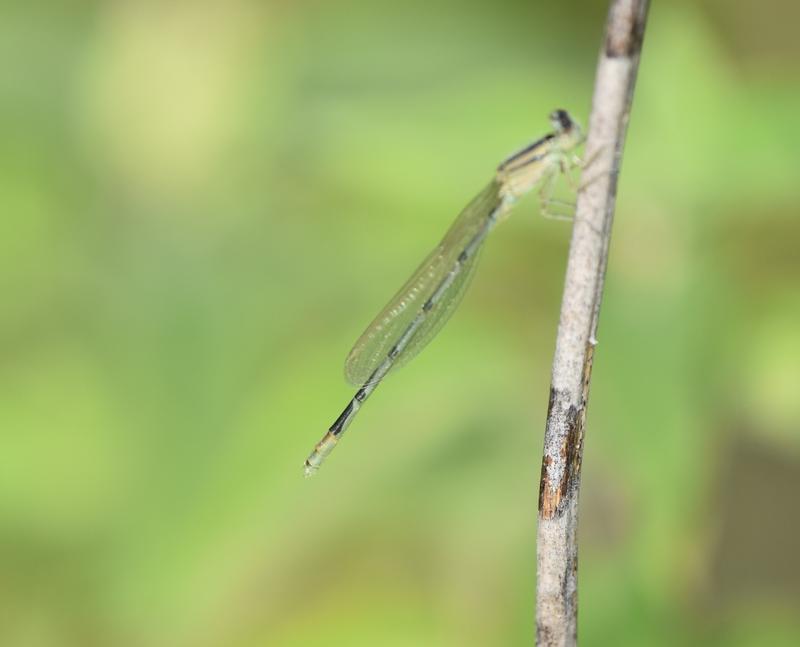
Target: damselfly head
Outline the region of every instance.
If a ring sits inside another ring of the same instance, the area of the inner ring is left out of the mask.
[[[558,109],[552,112],[549,117],[554,130],[558,133],[570,131],[576,124],[575,124],[566,110]]]
[[[560,148],[565,151],[570,150],[583,143],[585,136],[580,126],[577,122],[573,121],[568,112],[562,109],[556,109],[550,115],[550,120],[554,130],[553,134],[559,142]]]

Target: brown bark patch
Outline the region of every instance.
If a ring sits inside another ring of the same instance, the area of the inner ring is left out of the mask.
[[[542,518],[548,519],[560,516],[563,510],[563,503],[570,494],[575,491],[580,472],[581,448],[583,433],[583,406],[579,409],[572,404],[567,410],[566,419],[566,433],[559,449],[559,456],[557,460],[562,463],[561,477],[558,482],[551,482],[549,468],[555,460],[550,456],[544,455],[540,480],[539,509]]]

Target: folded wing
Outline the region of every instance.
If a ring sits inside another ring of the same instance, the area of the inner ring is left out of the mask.
[[[440,243],[425,259],[413,274],[375,318],[355,343],[345,362],[345,374],[348,382],[357,386],[367,383],[374,370],[382,363],[391,349],[421,310],[423,305],[457,263],[460,254],[487,223],[487,219],[500,202],[498,183],[493,181],[467,205],[451,226]],[[480,247],[461,264],[458,273],[440,300],[425,314],[425,318],[399,356],[393,362],[391,371],[403,365],[418,354],[440,330],[459,304],[474,273],[480,251]]]

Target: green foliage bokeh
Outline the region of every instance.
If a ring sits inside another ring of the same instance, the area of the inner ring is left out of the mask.
[[[340,367],[350,344],[506,155],[548,129],[548,111],[562,106],[586,123],[605,3],[203,2],[192,3],[9,3],[0,10],[0,624],[0,644],[13,646],[452,646],[532,644],[534,620],[536,506],[542,434],[569,225],[539,218],[535,197],[524,200],[488,243],[475,280],[458,314],[420,358],[381,386],[316,479],[302,480],[301,461],[351,396]],[[796,2],[772,0],[768,9],[708,0],[652,6],[622,173],[588,420],[581,507],[580,635],[584,645],[796,644],[800,636],[800,561],[794,551],[800,532],[790,493],[800,487],[800,239],[798,166],[800,97]]]

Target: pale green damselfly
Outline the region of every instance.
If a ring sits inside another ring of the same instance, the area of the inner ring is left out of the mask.
[[[346,359],[345,374],[349,383],[360,387],[349,403],[305,461],[305,476],[313,474],[333,449],[365,401],[390,371],[404,364],[419,353],[438,332],[459,304],[474,271],[479,252],[488,234],[509,212],[518,199],[538,185],[543,202],[549,200],[554,182],[559,172],[565,173],[575,163],[570,153],[584,141],[584,134],[565,110],[556,110],[549,115],[553,131],[510,156],[499,165],[492,181],[463,209],[442,240],[360,336]]]

